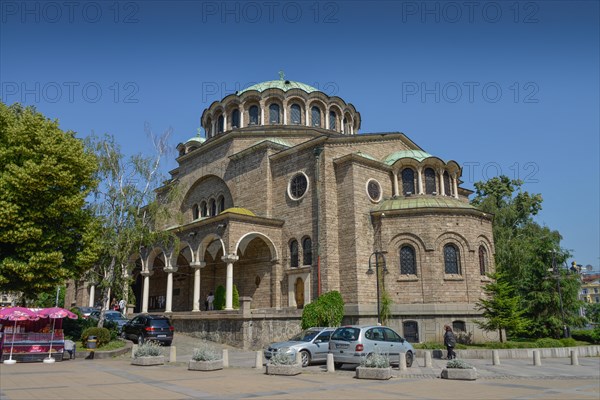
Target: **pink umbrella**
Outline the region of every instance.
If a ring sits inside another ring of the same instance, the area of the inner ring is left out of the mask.
[[[15,335],[16,331],[17,321],[36,320],[39,318],[36,313],[32,311],[27,308],[21,307],[10,307],[0,311],[0,318],[5,320],[14,321],[14,325],[13,332],[11,348],[9,359],[4,361],[4,364],[12,364],[16,363],[16,360],[13,360],[12,357],[14,342]]]
[[[56,360],[51,356],[53,337],[54,339],[55,322],[57,318],[63,318],[67,317],[71,319],[76,319],[79,317],[74,313],[60,307],[49,307],[41,310],[37,312],[37,315],[42,318],[51,318],[53,321],[52,333],[51,338],[48,358],[43,360],[44,363],[52,363]]]

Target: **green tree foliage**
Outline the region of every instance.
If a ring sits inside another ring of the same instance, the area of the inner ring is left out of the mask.
[[[383,289],[381,295],[380,313],[381,321],[382,325],[387,325],[387,323],[392,317],[391,307],[393,303],[392,299],[387,290]]]
[[[232,300],[232,305],[234,309],[239,309],[240,307],[239,297],[239,293],[236,285],[234,283],[233,287]]]
[[[600,303],[587,303],[585,306],[585,313],[587,320],[591,323],[596,324],[600,324]]]
[[[220,285],[216,288],[215,293],[215,298],[213,304],[215,310],[223,310],[225,307],[225,303],[226,291],[224,286]]]
[[[94,267],[89,271],[87,279],[98,284],[100,288],[103,307],[98,326],[102,328],[104,321],[104,309],[112,297],[123,298],[128,304],[129,300],[130,272],[134,267],[132,256],[136,254],[143,254],[148,249],[159,246],[166,251],[175,251],[178,245],[176,237],[169,232],[162,229],[155,229],[168,213],[166,205],[174,192],[172,184],[164,186],[158,199],[155,190],[162,182],[159,166],[162,159],[167,153],[170,130],[156,138],[147,127],[148,134],[156,152],[151,156],[136,155],[130,156],[123,154],[120,147],[113,136],[107,135],[102,137],[90,136],[87,140],[87,145],[95,155],[99,166],[97,176],[99,184],[94,192],[92,207],[96,220],[89,238],[95,251],[85,255],[86,259],[94,262]],[[163,254],[163,262],[169,255]]]
[[[476,303],[477,308],[483,312],[484,320],[474,321],[479,327],[487,331],[499,331],[500,342],[504,342],[503,333],[503,328],[509,334],[518,334],[524,331],[528,324],[528,320],[523,317],[525,311],[522,307],[522,300],[520,296],[514,293],[514,289],[507,280],[505,275],[497,273],[491,276],[495,281],[485,285],[484,290],[487,298],[481,299]]]
[[[306,329],[312,327],[331,327],[340,325],[344,314],[344,302],[341,295],[338,291],[332,291],[322,295],[312,302],[304,306],[301,322],[302,329]]]
[[[94,174],[96,167],[95,156],[86,150],[82,141],[76,138],[74,132],[60,130],[58,121],[48,119],[31,107],[24,108],[18,104],[8,106],[0,101],[0,291],[21,292],[26,299],[35,299],[39,293],[52,290],[69,279],[79,277],[88,266],[78,261],[78,253],[86,248],[83,237],[91,220],[91,215],[86,208],[86,197],[95,186]]]
[[[532,194],[522,190],[523,181],[512,180],[505,176],[499,176],[486,181],[475,183],[476,195],[471,203],[484,211],[494,214],[493,230],[495,245],[495,260],[497,272],[501,273],[515,295],[520,297],[525,311],[523,315],[529,322],[528,333],[536,337],[560,337],[563,331],[563,314],[566,326],[580,326],[583,322],[579,314],[581,303],[577,298],[579,283],[578,276],[568,274],[564,268],[556,268],[552,270],[553,265],[561,266],[569,255],[568,251],[562,250],[560,246],[561,236],[558,231],[554,231],[535,222],[532,218],[542,209],[542,195]],[[562,308],[558,288],[559,280],[562,296]]]

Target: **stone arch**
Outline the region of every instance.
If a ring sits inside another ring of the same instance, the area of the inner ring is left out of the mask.
[[[277,251],[275,246],[273,240],[266,235],[262,233],[258,232],[250,232],[243,235],[237,242],[234,249],[234,254],[237,254],[239,250],[242,253],[244,253],[246,247],[250,241],[257,237],[261,238],[267,245],[271,253],[272,260],[277,260],[279,259]]]
[[[195,204],[200,204],[200,215],[202,218],[203,210],[203,206],[204,202],[209,203],[210,199],[216,200],[219,195],[223,195],[225,209],[233,206],[233,198],[230,190],[226,182],[221,177],[214,175],[206,175],[194,182],[187,191],[181,204],[180,210],[186,222],[192,222],[193,214],[193,208]]]
[[[388,247],[388,255],[393,255],[388,262],[388,270],[395,275],[400,275],[400,256],[399,254],[401,246],[407,244],[413,247],[415,251],[416,272],[418,277],[423,277],[424,272],[423,269],[426,259],[425,254],[427,250],[427,247],[424,241],[417,235],[405,232],[395,235],[390,241]]]
[[[223,251],[221,252],[226,255],[226,248],[224,243],[221,237],[217,234],[211,233],[204,237],[201,241],[198,248],[196,260],[201,261],[205,261],[205,255],[207,251],[210,253],[214,259],[219,249]]]

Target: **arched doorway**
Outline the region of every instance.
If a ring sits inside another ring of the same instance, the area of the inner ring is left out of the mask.
[[[304,282],[302,278],[298,277],[295,282],[294,287],[295,298],[296,304],[298,309],[302,309],[304,305]]]
[[[404,337],[408,342],[415,343],[419,343],[418,323],[415,321],[406,321],[404,322],[403,323],[403,331]]]

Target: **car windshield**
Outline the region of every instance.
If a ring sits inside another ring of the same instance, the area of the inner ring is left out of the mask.
[[[313,340],[318,334],[321,331],[315,330],[306,330],[291,338],[290,341],[309,342]]]
[[[356,341],[358,339],[360,333],[360,329],[351,327],[344,327],[336,330],[331,337],[331,340]]]
[[[115,321],[116,320],[122,320],[127,319],[122,316],[122,315],[115,313],[107,313],[106,315],[106,319]]]

